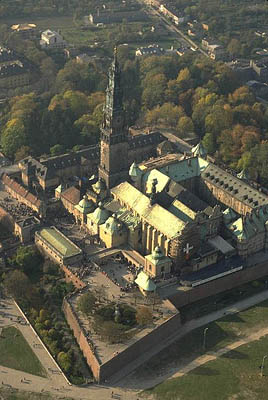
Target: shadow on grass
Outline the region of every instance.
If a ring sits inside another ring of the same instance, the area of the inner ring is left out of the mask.
[[[208,376],[212,376],[219,375],[219,372],[211,368],[205,366],[201,366],[196,368],[189,373],[191,375],[197,375]]]
[[[245,321],[240,317],[238,313],[233,314],[225,315],[224,317],[220,318],[221,323],[222,322],[226,322],[241,323],[245,323]]]
[[[221,357],[227,358],[230,359],[248,359],[249,357],[248,355],[235,350],[232,350],[227,353],[223,354]]]

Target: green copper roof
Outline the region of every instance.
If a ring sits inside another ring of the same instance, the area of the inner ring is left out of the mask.
[[[203,142],[199,142],[196,146],[192,148],[191,153],[192,151],[193,156],[205,157],[207,156],[207,152],[202,143]]]
[[[138,275],[135,281],[136,284],[141,288],[146,291],[150,292],[155,290],[156,289],[156,285],[144,271],[141,271]]]
[[[144,257],[154,265],[159,265],[164,264],[168,262],[171,262],[170,258],[164,255],[160,246],[156,246],[156,247],[151,254]]]
[[[131,211],[126,209],[127,208],[120,208],[116,213],[118,219],[126,225],[129,229],[133,230],[139,226],[141,222],[141,219],[137,216],[134,215]]]
[[[63,188],[63,187],[61,184],[54,190],[60,193],[62,192]]]
[[[105,182],[104,181],[100,179],[101,180],[99,180],[94,184],[92,185],[93,189],[96,193],[100,193],[100,192],[105,190],[106,188]]]
[[[223,211],[223,217],[225,224],[228,224],[233,221],[237,219],[238,216],[232,208],[227,208],[227,209]]]
[[[130,167],[129,172],[129,176],[133,179],[131,180],[135,181],[140,177],[142,176],[142,172],[138,166],[135,162],[135,160]]]
[[[98,206],[93,213],[89,213],[87,216],[88,219],[94,222],[99,225],[103,224],[109,217],[110,215],[109,211],[108,211],[104,208],[103,207],[101,202],[99,202]]]
[[[237,176],[239,179],[247,181],[249,178],[247,173],[245,169],[241,170],[237,175]]]
[[[175,237],[185,227],[185,223],[170,212],[163,208],[163,207],[156,203],[153,205],[150,204],[150,199],[137,189],[128,182],[124,182],[111,189],[111,193],[122,203],[135,214],[158,230],[169,238]]]
[[[106,231],[110,233],[111,234],[113,234],[121,232],[124,226],[123,225],[117,218],[115,214],[112,215],[112,216],[108,218],[106,222],[104,223]]]
[[[86,195],[84,195],[82,200],[80,201],[78,205],[75,206],[75,207],[80,213],[87,214],[94,209],[94,204],[92,200],[88,200]]]
[[[247,240],[254,237],[256,234],[261,233],[265,231],[265,225],[268,220],[268,210],[266,206],[264,206],[254,210],[249,214],[243,217],[238,218],[227,226],[230,231],[236,236],[238,240]]]
[[[63,256],[68,257],[73,256],[82,252],[79,248],[54,227],[50,227],[52,228],[45,228],[38,232],[40,236],[52,246],[58,252]]]
[[[196,176],[200,176],[203,170],[207,167],[209,163],[205,160],[201,158],[195,157],[191,157],[191,158],[180,160],[169,165],[163,167],[159,169],[162,173],[166,175],[176,182],[185,181],[183,180],[189,179]]]

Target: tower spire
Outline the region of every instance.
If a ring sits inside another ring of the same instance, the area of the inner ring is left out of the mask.
[[[99,170],[99,178],[102,178],[105,182],[108,189],[114,186],[123,180],[126,180],[128,176],[128,160],[127,156],[128,148],[128,142],[123,105],[123,95],[121,83],[121,73],[117,58],[117,50],[115,47],[114,52],[114,58],[109,71],[109,77],[106,92],[106,97],[104,109],[103,122],[101,129],[101,150]]]
[[[114,58],[111,66],[109,70],[109,76],[108,83],[106,91],[106,98],[105,102],[104,111],[103,128],[110,129],[112,134],[116,124],[117,131],[119,127],[118,125],[119,119],[121,123],[121,129],[125,128],[124,127],[123,94],[121,84],[121,71],[118,63],[117,56],[117,49],[115,46],[114,51]],[[115,120],[117,122],[114,124]]]

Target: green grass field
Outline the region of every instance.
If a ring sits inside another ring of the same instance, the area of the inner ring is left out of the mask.
[[[9,389],[0,389],[0,394],[4,400],[53,400],[52,396],[48,394],[31,393],[29,392],[19,391],[12,389],[12,393],[11,394]],[[68,400],[67,398],[64,400]]]
[[[33,352],[29,345],[24,338],[21,332],[17,329],[13,327],[8,327],[3,329],[0,338],[0,365],[11,368],[19,370],[35,375],[46,377],[46,373],[42,365],[38,359]]]
[[[189,360],[189,362],[203,353],[203,343],[204,329],[208,327],[206,338],[206,351],[215,351],[226,346],[226,345],[246,336],[267,326],[268,316],[268,300],[237,314],[230,315],[201,327],[192,331],[182,338],[163,350],[142,366],[136,373],[137,377],[142,377],[147,376],[148,379],[153,378],[154,375],[174,364],[180,360],[185,359]]]
[[[267,400],[268,386],[268,362],[264,370],[264,376],[260,377],[260,366],[264,355],[268,353],[268,338],[267,336],[257,341],[251,342],[250,344],[242,346],[228,353],[214,361],[209,362],[195,369],[183,377],[170,379],[150,390],[144,392],[144,395],[153,395],[158,400],[258,400]]]

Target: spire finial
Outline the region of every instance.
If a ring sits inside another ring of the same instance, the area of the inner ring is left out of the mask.
[[[117,63],[117,56],[118,50],[116,45],[114,48],[114,60],[115,66]]]

